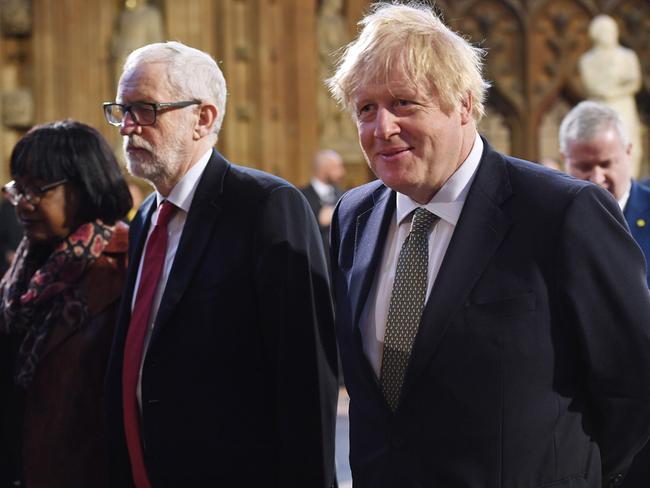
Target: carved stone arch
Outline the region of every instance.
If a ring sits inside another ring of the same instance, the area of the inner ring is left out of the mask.
[[[517,11],[502,1],[494,0],[466,3],[466,11],[456,11],[453,19],[450,20],[450,25],[455,29],[467,35],[474,44],[486,48],[488,52],[485,65],[484,76],[493,82],[490,92],[498,92],[499,97],[507,100],[509,105],[518,113],[522,113],[525,109],[524,82],[525,56],[524,49],[522,20]]]
[[[590,46],[587,32],[592,16],[590,12],[582,7],[579,3],[566,0],[550,0],[531,17],[530,43],[535,47],[535,52],[531,53],[530,60],[532,85],[531,90],[533,108],[546,105],[555,98],[562,87],[567,83],[573,83],[577,78],[576,68],[579,57]]]
[[[486,115],[480,122],[478,128],[479,132],[484,135],[497,150],[509,154],[510,154],[518,148],[512,146],[521,138],[518,132],[522,126],[520,113],[512,105],[510,99],[502,96],[500,91],[492,90],[488,91],[488,97],[485,103]]]
[[[559,140],[559,129],[561,122],[566,115],[575,104],[576,100],[567,95],[565,91],[561,91],[557,95],[548,105],[540,115],[540,121],[538,125],[538,160],[541,161],[545,158],[549,158],[559,162],[560,161]]]

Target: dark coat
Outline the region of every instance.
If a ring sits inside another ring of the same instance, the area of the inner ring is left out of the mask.
[[[0,335],[2,367],[2,386],[5,396],[3,423],[3,442],[11,442],[10,450],[22,445],[21,453],[13,450],[14,463],[22,462],[24,479],[28,488],[80,488],[108,486],[108,457],[102,400],[103,396],[103,382],[117,316],[119,300],[126,275],[128,236],[126,225],[118,224],[111,240],[100,257],[87,270],[78,285],[89,308],[90,318],[77,329],[55,325],[48,338],[45,351],[38,364],[34,378],[26,390],[13,384],[13,362],[19,342],[11,336]]]
[[[642,185],[632,180],[632,184],[629,198],[624,210],[624,215],[629,226],[632,235],[637,243],[641,248],[646,258],[646,266],[650,256],[650,188]],[[643,450],[636,456],[623,485],[626,488],[645,488],[650,486],[650,443],[647,443]],[[650,287],[650,270],[647,270],[647,279]]]
[[[642,185],[632,180],[630,195],[624,210],[624,216],[630,228],[631,233],[637,243],[641,247],[647,262],[650,257],[650,188]],[[647,280],[650,287],[650,268],[647,271]]]
[[[309,184],[299,189],[307,200],[318,222],[320,212],[323,207],[323,203],[318,194],[312,185]],[[319,227],[327,259],[329,259],[330,245],[329,247],[330,233],[330,226],[321,226],[319,222]],[[335,187],[335,196],[336,200],[340,199],[343,193],[339,188]]]
[[[417,488],[440,487],[504,488],[594,488],[619,484],[634,455],[650,436],[650,303],[642,254],[630,235],[618,205],[606,190],[497,153],[486,144],[479,168],[424,311],[406,375],[401,404],[392,416],[362,348],[359,319],[383,251],[383,244],[395,207],[395,193],[378,181],[348,192],[339,203],[332,226],[332,259],[338,338],[350,401],[350,459],[355,488]]]
[[[142,372],[142,430],[147,470],[153,487],[206,486],[271,487],[329,487],[334,481],[334,431],[337,393],[336,352],[331,301],[321,241],[312,212],[299,191],[283,180],[255,170],[234,166],[214,152],[198,184],[161,303]],[[124,344],[129,323],[136,274],[155,201],[153,196],[146,200],[131,225],[130,269],[107,377],[107,410],[111,436],[114,485],[122,488],[133,485],[123,426],[121,382]]]

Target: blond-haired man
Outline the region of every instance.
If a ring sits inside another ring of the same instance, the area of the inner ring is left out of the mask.
[[[402,487],[596,487],[619,484],[632,458],[650,434],[650,354],[650,296],[646,287],[643,257],[627,231],[620,208],[605,190],[529,163],[497,153],[477,133],[487,86],[481,75],[482,52],[448,29],[428,7],[382,3],[375,5],[363,22],[359,38],[349,45],[329,86],[337,99],[352,112],[367,161],[379,180],[352,190],[341,198],[332,222],[332,261],[338,337],[350,400],[350,459],[355,488]]]

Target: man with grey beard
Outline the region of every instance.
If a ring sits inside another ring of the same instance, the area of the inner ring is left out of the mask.
[[[114,486],[156,486],[323,487],[334,486],[334,432],[337,388],[336,353],[327,271],[317,224],[307,203],[298,190],[285,181],[266,173],[230,164],[214,148],[225,112],[226,84],[217,63],[205,53],[176,42],[151,44],[136,50],[127,58],[118,87],[116,102],[103,104],[107,121],[121,130],[129,172],[150,182],[156,190],[142,205],[131,226],[128,276],[106,380],[106,408],[110,437]]]

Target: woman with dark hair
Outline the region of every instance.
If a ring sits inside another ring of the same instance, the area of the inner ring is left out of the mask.
[[[55,487],[107,487],[108,477],[101,400],[104,371],[110,349],[117,308],[125,276],[128,227],[120,221],[131,207],[131,197],[113,152],[99,132],[85,124],[67,120],[34,127],[18,142],[11,155],[10,168],[14,180],[3,187],[3,195],[14,207],[25,232],[13,262],[0,284],[0,486]]]

